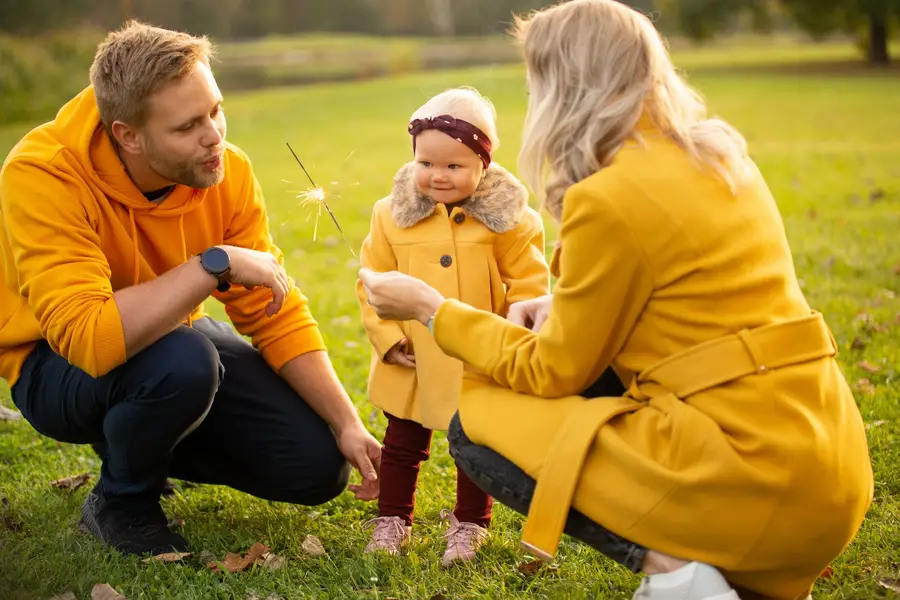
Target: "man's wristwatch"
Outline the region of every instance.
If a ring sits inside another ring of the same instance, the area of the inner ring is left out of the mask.
[[[435,314],[434,314],[429,317],[429,318],[426,323],[426,325],[429,331],[433,336],[434,334],[434,324]]]
[[[224,292],[230,290],[230,284],[227,280],[230,270],[230,258],[227,252],[221,248],[217,247],[212,247],[199,254],[201,266],[210,274],[214,276],[219,282],[216,289],[220,292]]]

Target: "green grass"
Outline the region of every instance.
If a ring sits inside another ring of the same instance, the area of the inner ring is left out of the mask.
[[[163,506],[171,516],[182,517],[193,552],[243,552],[259,540],[286,557],[303,557],[300,545],[307,533],[320,537],[329,553],[324,558],[294,558],[285,569],[272,574],[260,568],[234,575],[215,575],[195,563],[147,566],[104,550],[74,528],[85,487],[68,497],[46,484],[56,478],[85,471],[98,475],[100,463],[88,448],[62,444],[37,435],[26,422],[0,423],[0,495],[9,498],[9,515],[24,526],[19,534],[0,527],[0,595],[4,598],[44,598],[70,590],[83,600],[95,583],[109,583],[129,598],[264,598],[274,593],[283,598],[458,598],[629,598],[638,580],[584,546],[565,540],[555,571],[527,577],[518,573],[520,517],[499,506],[490,543],[474,565],[447,573],[439,568],[443,532],[437,513],[454,502],[453,470],[443,435],[436,435],[433,457],[424,467],[418,498],[415,540],[408,555],[396,560],[366,558],[361,553],[368,536],[358,525],[375,514],[376,505],[355,502],[349,493],[322,507],[306,508],[261,501],[228,489],[206,486],[188,488]],[[900,223],[900,141],[900,78],[857,73],[855,77],[824,73],[800,77],[779,72],[703,70],[686,60],[693,81],[710,101],[711,109],[740,127],[781,205],[799,273],[811,303],[824,312],[842,348],[841,362],[852,384],[867,376],[875,386],[874,395],[857,395],[866,422],[876,477],[876,499],[858,539],[833,566],[835,575],[818,583],[815,598],[881,598],[880,577],[897,576],[900,553],[900,392],[896,380],[900,359],[900,279],[897,228]],[[228,97],[229,138],[249,152],[268,198],[273,234],[286,253],[289,269],[311,299],[339,373],[373,433],[382,435],[385,421],[364,399],[368,349],[352,290],[357,264],[328,221],[319,222],[319,240],[312,240],[313,222],[296,207],[293,194],[306,185],[283,142],[290,141],[316,180],[332,191],[333,208],[356,249],[366,233],[371,204],[389,191],[392,174],[410,155],[406,117],[429,95],[452,85],[473,84],[495,100],[503,143],[496,159],[513,169],[525,104],[523,72],[513,66],[444,72],[369,82],[271,90]],[[0,129],[0,155],[4,155],[28,126]],[[697,62],[722,63],[717,49],[708,55],[692,50]],[[876,375],[863,372],[857,365],[862,359],[882,368]],[[548,223],[548,245],[556,229]]]

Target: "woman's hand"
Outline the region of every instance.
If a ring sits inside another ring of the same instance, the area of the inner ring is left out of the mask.
[[[511,305],[507,315],[508,320],[520,326],[528,328],[537,333],[549,316],[553,296],[549,294],[544,296],[528,300],[515,303]]]
[[[418,279],[395,271],[380,273],[364,267],[359,272],[359,277],[362,282],[369,304],[380,319],[392,321],[418,320],[424,325],[440,306],[444,300],[443,296],[430,286]]]

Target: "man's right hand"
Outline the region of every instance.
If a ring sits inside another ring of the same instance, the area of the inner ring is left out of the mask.
[[[227,279],[230,283],[237,284],[249,289],[258,286],[265,286],[272,290],[274,300],[266,306],[266,314],[270,317],[279,312],[291,287],[285,270],[271,253],[233,246],[220,246],[229,254],[230,264],[230,269]]]
[[[414,355],[407,352],[408,346],[408,342],[404,339],[396,344],[386,353],[384,361],[389,364],[393,364],[412,368],[416,367],[416,360]]]
[[[550,312],[552,301],[552,295],[548,294],[534,299],[518,302],[511,305],[507,315],[507,319],[516,324],[530,329],[537,333],[548,317]]]

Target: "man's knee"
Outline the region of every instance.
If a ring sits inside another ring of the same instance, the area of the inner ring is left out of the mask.
[[[224,374],[216,348],[206,336],[186,326],[182,326],[159,340],[144,351],[148,372],[141,390],[148,396],[161,399],[176,398],[180,409],[199,417],[208,411]]]
[[[324,459],[311,475],[308,487],[304,494],[305,498],[304,503],[311,506],[323,504],[337,497],[348,487],[351,470],[351,465],[336,448],[326,453]]]
[[[331,435],[329,440],[323,442],[316,452],[315,461],[306,461],[294,471],[288,469],[278,471],[279,484],[274,485],[274,490],[260,495],[270,499],[299,505],[314,506],[326,503],[340,495],[347,488],[351,471],[351,466],[340,452]]]

